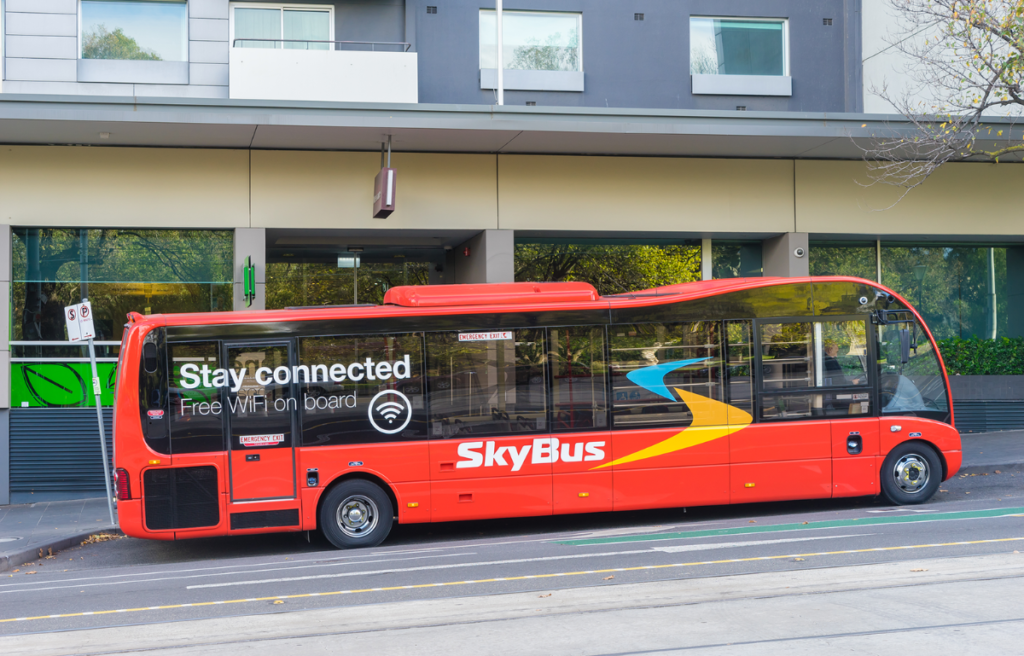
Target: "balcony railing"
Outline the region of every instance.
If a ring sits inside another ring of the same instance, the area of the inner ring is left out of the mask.
[[[370,46],[368,51],[393,52],[385,48],[402,48],[397,52],[408,52],[411,46],[410,42],[387,42],[365,41],[338,41],[316,40],[282,39],[247,38],[237,38],[232,43],[233,47],[239,47],[239,43],[300,43],[305,44],[307,48],[287,48],[297,50],[323,50],[319,48],[309,48],[309,44],[329,44],[335,46],[334,50],[360,50],[356,48],[340,48],[336,46]],[[378,50],[378,45],[383,48]]]

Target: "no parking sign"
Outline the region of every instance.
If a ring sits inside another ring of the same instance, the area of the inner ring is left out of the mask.
[[[74,305],[65,307],[65,317],[69,341],[73,342],[80,341],[84,339],[93,339],[95,336],[95,331],[91,307],[91,303],[87,301]]]

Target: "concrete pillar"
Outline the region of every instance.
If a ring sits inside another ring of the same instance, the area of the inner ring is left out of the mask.
[[[701,239],[701,280],[712,280],[712,239]]]
[[[234,278],[233,307],[234,311],[251,310],[266,310],[266,229],[260,228],[234,229]],[[247,305],[243,295],[243,270],[247,257],[251,257],[251,262],[255,266],[256,282],[256,296],[251,305]]]
[[[763,273],[764,277],[801,277],[809,275],[809,241],[807,233],[785,233],[777,237],[765,240],[762,245]]]
[[[9,329],[11,322],[12,238],[11,226],[7,225],[0,225],[0,505],[8,505],[10,501],[10,441],[9,424],[11,381],[10,338]]]
[[[454,271],[454,280],[445,280],[461,284],[514,282],[514,230],[485,230],[452,250],[446,259],[446,274],[450,263]]]

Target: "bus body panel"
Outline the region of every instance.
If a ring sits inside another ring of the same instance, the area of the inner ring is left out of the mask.
[[[282,449],[261,449],[250,451],[230,451],[231,489],[232,502],[276,498],[294,498],[296,493],[295,460],[292,448]]]
[[[831,497],[832,459],[816,459],[814,460],[795,460],[766,463],[738,463],[731,465],[730,503],[739,503],[826,498]]]
[[[729,465],[719,465],[621,470],[616,469],[613,473],[614,489],[614,510],[632,510],[726,504],[729,500]]]
[[[552,497],[551,474],[516,476],[431,481],[431,521],[444,521],[514,517],[542,516],[552,514]]]
[[[774,462],[832,458],[831,422],[827,420],[807,420],[798,422],[784,422],[752,424],[733,433],[730,437],[729,445],[730,459],[733,464]]]
[[[840,419],[831,421],[833,497],[848,497],[879,494],[879,472],[875,461],[880,451],[879,428],[879,420],[875,417],[866,417],[862,419]],[[851,438],[855,438],[851,447]]]
[[[959,433],[954,427],[944,423],[924,418],[899,416],[894,417],[884,416],[880,420],[881,459],[901,443],[913,440],[919,440],[933,445],[938,450],[946,465],[944,480],[947,480],[956,474],[961,465],[962,457],[961,439]]]
[[[611,431],[586,431],[584,432],[562,433],[550,436],[558,443],[551,443],[552,450],[557,448],[559,457],[552,465],[553,513],[560,514],[611,511],[613,507],[613,477],[611,468],[595,469],[600,465],[612,460]]]

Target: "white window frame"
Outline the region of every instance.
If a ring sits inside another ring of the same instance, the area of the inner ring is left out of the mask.
[[[510,14],[517,15],[563,15],[568,16],[572,15],[576,17],[577,23],[579,71],[573,71],[581,73],[584,71],[583,48],[583,32],[582,28],[583,12],[563,11],[516,10],[503,10],[503,17]],[[485,12],[496,14],[496,9],[481,8],[479,11],[481,15]],[[477,50],[479,58],[479,41],[481,36],[478,32],[478,46]],[[515,69],[505,69],[506,73],[510,70],[517,70]],[[477,24],[479,25],[479,14]]]
[[[726,16],[690,15],[688,25],[691,44],[691,51],[687,54],[688,60],[688,71],[692,63],[692,22],[694,19],[751,22],[782,23],[783,52],[783,71],[781,76],[757,76],[760,77],[786,77],[790,76],[790,53],[789,18],[767,17]]]
[[[190,61],[190,27],[189,4],[190,0],[184,0],[181,4],[185,4],[185,24],[183,50],[185,58],[176,62],[188,64]],[[78,0],[77,5],[77,58],[79,61],[83,60],[82,51],[83,47],[82,16],[82,0]],[[109,61],[132,61],[130,60],[106,60]],[[98,2],[104,0],[94,0]]]
[[[239,8],[272,9],[278,9],[282,14],[280,23],[281,27],[280,39],[284,39],[284,28],[283,11],[288,10],[325,12],[329,14],[329,37],[327,41],[331,41],[327,50],[336,50],[335,34],[334,5],[323,5],[283,3],[248,3],[242,2],[236,3],[232,2],[229,6],[229,48],[235,48],[235,28],[234,9]],[[283,41],[274,49],[284,49]]]

